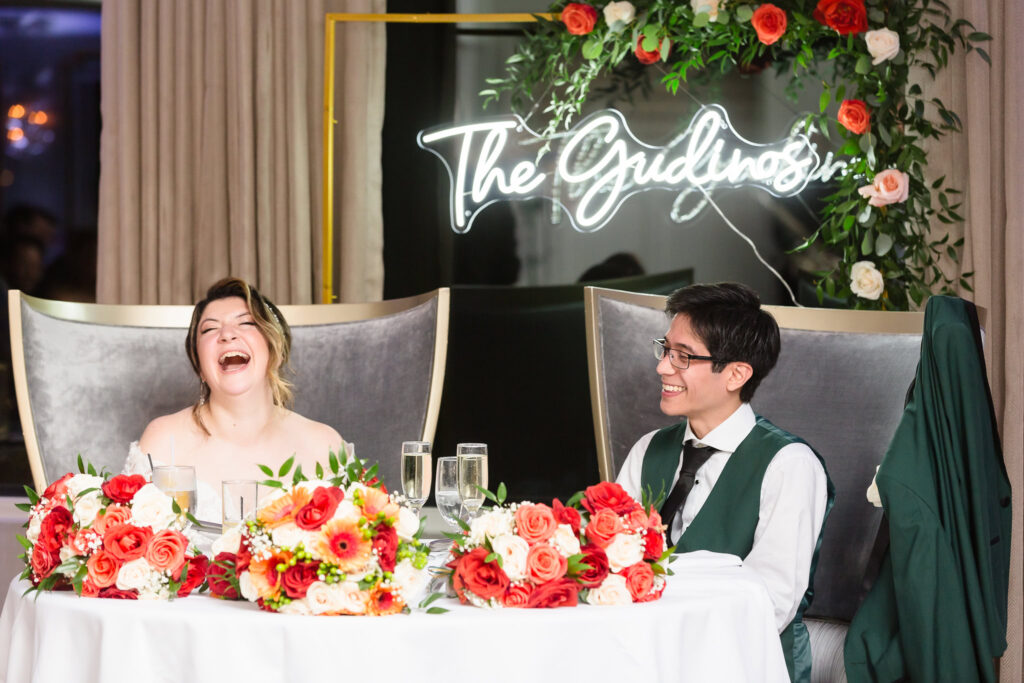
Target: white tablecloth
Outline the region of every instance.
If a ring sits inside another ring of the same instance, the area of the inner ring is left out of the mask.
[[[758,578],[746,567],[680,560],[661,601],[620,607],[580,606],[576,608],[481,610],[443,599],[435,603],[450,609],[448,614],[377,617],[308,617],[264,613],[249,603],[220,601],[201,594],[169,603],[86,599],[64,592],[21,597],[28,584],[12,581],[0,621],[0,672],[8,683],[65,681],[140,682],[310,681],[317,680],[356,681],[393,680],[455,682],[469,680],[599,682],[608,681],[785,682],[788,678],[767,592]]]

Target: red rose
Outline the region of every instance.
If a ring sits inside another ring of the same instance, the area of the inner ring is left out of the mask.
[[[618,515],[628,514],[635,509],[642,508],[619,484],[612,482],[604,482],[587,488],[582,503],[583,507],[592,514],[602,509],[610,509]]]
[[[648,528],[644,535],[644,560],[654,561],[659,560],[665,549],[665,541],[663,533],[655,529]]]
[[[83,597],[94,598],[99,596],[99,588],[87,577],[82,581],[80,595]]]
[[[62,498],[64,497],[67,491],[67,487],[66,482],[75,475],[69,472],[56,481],[50,484],[44,491],[41,497],[52,500],[57,497]]]
[[[813,15],[816,20],[835,30],[841,35],[865,32],[868,28],[867,15],[864,0],[819,0]]]
[[[311,584],[318,579],[318,574],[319,562],[299,562],[294,565],[287,568],[283,575],[282,582],[286,595],[293,599],[300,599],[305,597],[308,589]]]
[[[104,547],[116,558],[124,562],[130,561],[143,556],[154,534],[149,527],[138,527],[128,524],[123,524],[109,527],[104,534],[103,539]]]
[[[598,13],[596,9],[590,5],[579,3],[570,3],[561,11],[561,19],[566,26],[568,32],[573,35],[585,35],[590,33],[594,28],[598,19]]]
[[[318,487],[313,493],[309,503],[302,507],[295,516],[295,524],[299,527],[306,530],[316,530],[332,518],[339,504],[344,499],[344,491],[336,487]]]
[[[121,590],[113,586],[101,589],[98,594],[98,598],[123,599],[138,599],[138,594],[134,589],[130,590]]]
[[[207,572],[210,564],[208,558],[201,554],[194,557],[187,557],[187,562],[182,569],[186,572],[185,579],[180,586],[176,596],[180,597],[187,597],[192,591],[200,586],[206,579]]]
[[[502,606],[514,608],[519,607],[527,607],[531,595],[534,589],[533,584],[526,582],[521,583],[515,583],[509,585],[501,599]]]
[[[42,521],[38,538],[36,543],[37,547],[41,545],[44,551],[51,552],[58,551],[67,541],[74,522],[71,513],[64,506],[59,506],[51,510]]]
[[[864,101],[853,99],[847,99],[842,102],[837,115],[837,121],[853,134],[861,134],[867,131],[870,126],[870,113]]]
[[[654,573],[650,566],[645,562],[639,562],[622,570],[621,574],[626,581],[627,587],[634,602],[645,602],[653,587],[654,583]]]
[[[536,587],[530,596],[527,604],[528,608],[552,608],[566,606],[576,606],[578,602],[578,586],[572,579],[562,578]]]
[[[377,551],[378,557],[378,562],[382,570],[389,572],[393,572],[396,564],[396,555],[399,542],[397,533],[393,527],[383,523],[379,523],[376,528],[376,534],[373,540],[373,548]]]
[[[247,537],[243,532],[238,549],[234,556],[235,567],[237,572],[245,571],[248,568],[252,558],[251,550],[247,541]]]
[[[237,568],[235,555],[228,552],[221,552],[214,558],[213,562],[209,564],[206,575],[211,595],[215,597],[231,600],[239,600],[239,592],[231,580],[235,577]]]
[[[763,44],[771,45],[778,41],[785,33],[787,26],[787,19],[785,11],[771,3],[765,3],[756,9],[751,18],[751,23],[757,34],[758,38]]]
[[[645,37],[641,35],[634,50],[635,57],[643,64],[648,65],[655,63],[661,59],[660,51],[662,43],[659,40],[658,49],[651,51],[645,50],[642,45]]]
[[[59,551],[48,551],[38,543],[33,549],[30,559],[30,563],[33,573],[33,582],[36,583],[40,580],[48,577],[60,563],[59,555]]]
[[[487,600],[499,597],[504,594],[510,583],[508,577],[500,566],[497,561],[485,562],[488,552],[485,548],[479,547],[455,560],[455,565],[452,581],[453,586],[462,603],[469,602],[464,592],[468,591],[482,599]]]
[[[560,524],[566,524],[570,525],[574,533],[578,535],[582,521],[579,511],[574,508],[564,506],[559,499],[555,498],[552,502],[552,508],[556,521]]]
[[[609,565],[607,556],[604,550],[597,546],[589,543],[581,548],[581,552],[584,556],[581,561],[591,567],[578,574],[576,578],[582,586],[590,588],[598,587],[602,583],[609,573]]]
[[[108,498],[118,503],[129,503],[133,498],[136,492],[148,483],[144,476],[137,474],[130,475],[118,475],[103,483],[101,487],[103,494]]]

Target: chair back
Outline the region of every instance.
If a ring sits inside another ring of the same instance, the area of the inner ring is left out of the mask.
[[[39,299],[13,290],[10,294],[12,360],[20,415],[34,481],[37,489],[67,471],[77,471],[77,455],[113,472],[120,471],[130,442],[138,438],[150,420],[194,403],[200,388],[185,353],[184,343],[193,307],[77,304]],[[291,380],[295,388],[295,411],[335,427],[365,461],[379,462],[382,480],[392,489],[399,487],[399,449],[402,440],[433,440],[444,377],[448,323],[448,289],[440,289],[424,295],[376,303],[280,306],[292,330]]]
[[[905,399],[919,359],[923,314],[765,306],[779,322],[782,342],[778,364],[759,387],[752,402],[754,410],[780,427],[804,439],[821,454],[838,493],[827,523],[815,578],[815,597],[807,615],[850,621],[869,586],[869,564],[883,514],[867,502],[864,494],[901,418]],[[588,353],[595,428],[602,478],[614,479],[633,443],[644,433],[672,423],[659,409],[659,382],[648,340],[663,336],[669,323],[663,311],[666,298],[587,287],[586,298]]]

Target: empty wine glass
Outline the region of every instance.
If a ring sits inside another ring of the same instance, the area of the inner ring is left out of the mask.
[[[487,445],[480,443],[462,443],[457,445],[458,489],[463,508],[470,520],[477,514],[485,499],[483,491],[488,486],[488,468]]]
[[[403,491],[407,499],[409,506],[417,515],[429,496],[431,488],[432,467],[431,458],[431,442],[417,441],[407,441],[402,443],[401,466]]]

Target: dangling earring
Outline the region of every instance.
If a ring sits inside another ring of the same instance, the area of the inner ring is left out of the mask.
[[[203,406],[206,401],[206,390],[205,392],[206,387],[205,382],[201,379],[199,406]]]

